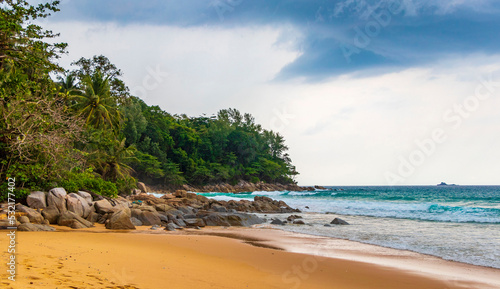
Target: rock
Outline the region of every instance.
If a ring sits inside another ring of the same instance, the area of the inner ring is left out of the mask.
[[[329,224],[324,224],[325,227],[331,227],[331,225]]]
[[[144,205],[137,207],[142,211],[146,211],[154,213],[158,212],[157,211],[153,206]]]
[[[303,216],[296,215],[292,215],[288,217],[287,216],[287,221],[292,222],[296,219],[301,219],[302,217]]]
[[[197,227],[195,226],[201,227],[205,227],[205,223],[203,219],[199,218],[195,218],[191,219],[186,219],[184,220],[187,226],[190,227]]]
[[[243,226],[248,227],[257,224],[264,223],[265,221],[257,216],[252,214],[238,213],[229,213],[207,212],[199,212],[197,215],[202,218],[205,222],[207,226]]]
[[[158,215],[158,213],[154,213],[147,211],[142,211],[138,218],[143,224],[144,225],[148,226],[157,225],[161,225],[161,221]]]
[[[168,223],[169,221],[169,220],[168,216],[161,213],[159,213],[158,216],[162,222]]]
[[[161,199],[165,199],[168,200],[176,198],[173,194],[166,194],[162,196]]]
[[[105,225],[107,229],[120,230],[133,230],[136,228],[135,227],[131,220],[130,210],[128,209],[123,208],[113,213]]]
[[[44,217],[37,211],[29,207],[22,205],[19,204],[15,206],[18,212],[26,213],[30,223],[38,224],[42,224],[44,219]]]
[[[98,218],[97,222],[100,224],[105,224],[108,219],[112,214],[113,213],[107,213],[105,214],[98,214]]]
[[[286,224],[282,221],[278,219],[273,219],[271,222],[271,224],[276,225],[284,225]]]
[[[153,225],[150,229],[151,230],[157,230],[161,227],[157,225]]]
[[[130,219],[132,224],[135,226],[141,226],[143,225],[141,221],[138,219],[134,217],[131,217]]]
[[[63,188],[54,188],[49,191],[49,192],[47,196],[47,206],[56,208],[61,214],[67,210],[66,203],[66,199],[67,193],[65,189]]]
[[[216,212],[227,212],[227,209],[226,208],[222,206],[217,204],[213,204],[211,207],[212,210]]]
[[[195,214],[195,213],[192,207],[188,206],[184,206],[182,207],[181,207],[176,208],[182,212],[182,213],[186,215],[187,214]]]
[[[148,190],[145,184],[141,182],[138,182],[137,185],[138,189],[143,193],[148,193]]]
[[[187,196],[187,191],[183,190],[176,190],[173,194],[175,197],[180,198],[186,198]]]
[[[93,199],[91,194],[87,192],[81,191],[79,191],[75,194],[77,194],[85,200],[86,200],[88,205],[91,206],[92,206],[93,202]]]
[[[90,222],[94,223],[98,222],[99,216],[100,215],[95,212],[96,211],[91,210],[91,211],[87,217],[86,220]]]
[[[17,228],[18,231],[55,231],[56,229],[50,226],[46,225],[36,224],[29,223],[26,223],[19,225]]]
[[[57,224],[58,219],[61,214],[60,213],[58,209],[54,207],[50,207],[49,205],[49,207],[43,210],[41,214],[50,224]]]
[[[209,214],[203,218],[207,226],[230,226],[229,222],[227,221],[225,217],[224,217],[219,214]]]
[[[28,217],[26,216],[21,216],[17,218],[18,222],[22,223],[20,224],[30,223],[30,221]]]
[[[168,223],[165,228],[165,230],[170,231],[175,231],[177,226],[173,223]]]
[[[119,210],[119,208],[115,208],[107,199],[105,199],[98,201],[94,202],[94,206],[96,210],[96,212],[100,214],[113,213]]]
[[[155,204],[154,207],[156,210],[157,211],[166,212],[173,209],[172,207],[166,204]]]
[[[44,192],[38,191],[34,191],[36,192],[32,192],[28,195],[26,200],[29,207],[33,209],[45,209],[47,206],[46,196]]]
[[[86,218],[87,218],[91,211],[90,207],[85,199],[79,195],[74,193],[70,193],[67,197],[67,207],[68,211],[74,212],[76,214],[81,217]]]
[[[303,225],[306,223],[304,221],[300,220],[296,220],[292,222],[294,223],[293,224]]]
[[[178,226],[181,227],[185,227],[188,225],[183,221],[185,220],[179,219],[173,219],[172,222]]]
[[[131,195],[137,195],[141,193],[141,190],[139,189],[134,189],[131,191]]]
[[[65,211],[67,212],[62,213],[58,220],[58,225],[62,226],[66,226],[70,227],[74,229],[87,228],[93,227],[93,224],[74,213],[69,211]]]
[[[341,225],[349,225],[349,223],[339,218],[335,218],[330,224]]]

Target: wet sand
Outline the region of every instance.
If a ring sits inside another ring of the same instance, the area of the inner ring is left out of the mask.
[[[356,249],[359,243],[349,242],[338,249],[339,256],[331,256],[338,250],[326,247],[325,240],[268,229],[208,228],[201,230],[186,230],[182,232],[152,231],[142,226],[138,231],[124,232],[106,230],[101,224],[92,229],[76,230],[56,226],[58,232],[17,232],[17,277],[15,282],[8,281],[6,270],[0,271],[1,288],[260,288],[382,288],[386,289],[397,288],[496,288],[492,282],[498,281],[498,270],[449,262],[419,254],[399,256],[380,252],[380,247]],[[8,256],[6,230],[0,233],[0,248],[5,261]],[[449,273],[464,269],[471,276],[459,278]],[[318,253],[331,257],[317,256],[303,253]],[[423,266],[429,269],[418,270]],[[405,262],[393,262],[399,259]]]

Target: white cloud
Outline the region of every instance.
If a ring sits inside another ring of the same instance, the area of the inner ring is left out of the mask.
[[[287,39],[291,39],[291,28],[257,27],[218,29],[205,27],[183,28],[161,26],[117,25],[101,23],[89,24],[70,22],[53,24],[53,30],[62,32],[62,41],[69,42],[70,55],[62,60],[65,65],[81,56],[90,57],[96,54],[103,54],[124,71],[126,83],[132,88],[143,85],[149,67],[158,68],[167,74],[155,89],[148,91],[145,99],[148,104],[157,104],[170,113],[185,113],[189,115],[212,114],[223,108],[234,107],[253,114],[264,127],[279,130],[286,138],[292,159],[301,174],[298,178],[300,184],[348,185],[363,184],[386,184],[384,172],[397,170],[400,156],[407,158],[417,147],[414,141],[428,138],[434,128],[444,128],[449,140],[437,147],[435,152],[404,181],[408,184],[432,184],[442,181],[453,183],[492,184],[498,181],[500,153],[496,148],[500,146],[500,120],[497,112],[500,107],[500,87],[494,97],[480,102],[480,106],[456,129],[442,119],[444,113],[474,94],[479,76],[500,69],[500,56],[473,55],[468,58],[450,57],[427,67],[415,67],[403,71],[359,78],[348,75],[335,78],[323,83],[304,83],[298,80],[276,83],[270,81],[287,64],[295,59],[300,53],[290,48],[294,43],[285,44],[282,31],[286,31]]]

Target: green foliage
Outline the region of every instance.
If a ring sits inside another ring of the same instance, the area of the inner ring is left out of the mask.
[[[116,197],[118,193],[118,189],[115,183],[108,181],[106,181],[99,177],[93,174],[91,170],[80,173],[69,173],[62,179],[57,183],[57,185],[66,189],[70,193],[75,193],[80,190],[87,190],[92,192],[98,194],[109,197]]]
[[[66,44],[52,41],[57,35],[35,24],[37,19],[46,17],[52,12],[56,12],[59,1],[36,5],[32,5],[27,1],[4,0],[0,9],[0,178],[15,177],[18,191],[21,197],[31,190],[46,190],[58,185],[65,187],[68,191],[87,190],[107,196],[116,196],[118,192],[127,193],[136,186],[136,178],[151,184],[179,186],[187,183],[195,185],[224,182],[237,184],[240,180],[291,183],[297,172],[291,162],[283,137],[277,133],[263,129],[250,114],[243,114],[235,109],[223,109],[215,116],[189,117],[185,115],[172,115],[155,106],[149,106],[141,100],[129,94],[129,89],[121,79],[122,73],[107,57],[100,55],[90,59],[82,58],[72,64],[77,68],[72,71],[65,71],[54,62],[65,52]],[[1,190],[0,199],[5,198],[5,190]],[[55,82],[50,74],[59,76]]]

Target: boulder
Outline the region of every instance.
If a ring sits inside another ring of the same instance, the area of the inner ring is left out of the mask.
[[[138,218],[143,224],[144,225],[148,226],[157,225],[161,225],[161,221],[158,215],[158,213],[155,213],[147,211],[142,211]]]
[[[91,206],[92,206],[93,202],[93,199],[91,194],[87,192],[83,191],[79,191],[75,194],[77,194],[85,200],[86,200],[88,205]]]
[[[276,225],[285,225],[285,222],[282,221],[278,219],[273,219],[271,222],[271,224]]]
[[[203,218],[207,226],[231,226],[225,217],[224,217],[219,214],[209,214]]]
[[[135,230],[135,227],[131,220],[130,210],[126,209],[121,209],[116,212],[112,214],[108,221],[106,223],[106,228],[108,229],[119,230]]]
[[[152,230],[159,230],[157,229],[162,228],[158,225],[154,225],[149,229]]]
[[[44,219],[44,217],[37,211],[29,207],[22,205],[18,204],[17,206],[16,204],[16,210],[17,208],[18,212],[26,213],[27,216],[30,222],[31,223],[38,224],[42,224]]]
[[[187,225],[184,221],[183,219],[173,219],[172,222],[178,226],[181,227],[186,227]]]
[[[81,217],[86,218],[87,218],[91,211],[90,207],[85,199],[79,195],[74,193],[70,193],[67,197],[67,207],[68,211],[74,212],[76,214]]]
[[[295,215],[289,215],[291,216],[287,217],[287,221],[292,222],[297,219],[301,219],[302,217],[303,216]]]
[[[74,229],[87,228],[93,227],[93,224],[74,213],[69,211],[65,211],[67,212],[62,213],[58,220],[58,225],[62,226],[66,226],[70,227]]]
[[[229,213],[207,212],[199,212],[198,215],[200,217],[204,220],[207,226],[243,226],[248,227],[257,224],[264,223],[265,220],[258,217],[256,215],[243,213]]]
[[[49,207],[53,207],[57,209],[59,213],[63,213],[67,210],[66,203],[66,199],[67,193],[65,189],[63,188],[54,188],[49,191],[49,192],[47,196],[47,206]]]
[[[29,207],[33,209],[45,209],[47,206],[47,202],[45,193],[40,191],[34,191],[36,192],[32,192],[28,195],[26,200]]]
[[[186,198],[187,196],[187,191],[183,190],[176,190],[173,194],[175,197],[180,198]]]
[[[303,225],[306,223],[304,221],[300,220],[296,220],[292,222],[294,223],[292,224]]]
[[[94,210],[91,210],[91,211],[87,217],[86,220],[90,222],[94,223],[98,222],[99,217],[99,213],[98,215]]]
[[[191,219],[186,219],[184,220],[187,226],[190,227],[205,227],[205,223],[203,219],[199,218],[193,218]]]
[[[174,223],[168,223],[165,228],[165,230],[170,231],[175,231],[177,227]]]
[[[137,185],[138,189],[143,193],[147,193],[148,191],[148,190],[145,184],[141,182],[138,182]]]
[[[54,207],[49,207],[44,210],[41,213],[44,218],[51,224],[57,224],[58,219],[60,215],[60,213],[58,209]]]
[[[158,211],[154,208],[156,207],[145,205],[141,205],[143,206],[139,206],[138,209],[142,211],[153,212],[151,213],[155,213]]]
[[[166,212],[173,209],[174,208],[166,204],[155,204],[154,206],[156,210],[157,211]]]
[[[181,211],[184,215],[189,214],[195,214],[195,213],[192,207],[188,206],[184,206],[176,208]]]
[[[35,224],[29,223],[26,223],[19,225],[17,228],[18,231],[55,231],[55,228],[52,227],[47,225]]]
[[[335,218],[330,224],[341,225],[349,225],[349,223],[339,218]]]
[[[214,204],[211,206],[211,210],[215,211],[216,212],[227,212],[227,209],[224,207],[218,204]]]
[[[117,208],[116,208],[106,199],[105,199],[98,201],[94,202],[94,206],[96,210],[96,212],[100,214],[113,213],[119,209]]]
[[[138,219],[134,217],[131,217],[130,219],[132,224],[135,226],[141,226],[143,225],[141,221]]]
[[[26,216],[19,216],[17,219],[19,223],[23,224],[26,223],[30,223],[30,221],[28,217]]]

